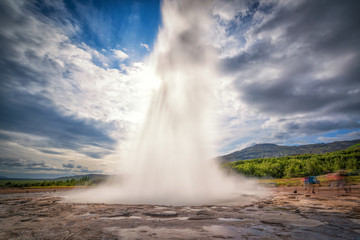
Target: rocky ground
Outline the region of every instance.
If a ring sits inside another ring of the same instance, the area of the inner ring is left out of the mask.
[[[63,201],[60,190],[51,189],[47,192],[28,191],[24,190],[20,193],[0,193],[0,239],[210,239],[353,239],[360,239],[360,186],[353,186],[351,194],[343,191],[329,190],[326,186],[316,190],[316,194],[310,194],[298,187],[295,192],[295,187],[274,188],[272,195],[265,199],[259,199],[252,203],[245,206],[238,205],[224,206],[213,205],[207,206],[170,206],[103,204],[86,204],[70,203]]]

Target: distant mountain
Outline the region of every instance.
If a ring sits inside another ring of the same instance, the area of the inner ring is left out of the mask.
[[[68,176],[56,178],[16,178],[11,178],[3,176],[0,176],[0,180],[35,180],[44,181],[42,180],[49,181],[64,181],[73,179],[78,180],[79,180],[84,177],[89,177],[89,179],[90,181],[95,180],[103,180],[107,179],[111,177],[111,175],[101,174],[85,174],[83,175],[78,175]]]
[[[103,179],[104,180],[110,177],[110,175],[100,174],[86,174],[84,175],[78,175],[62,177],[53,179],[53,180],[57,180],[64,181],[73,179],[78,180],[79,180],[84,177],[89,177],[89,180],[99,179]]]
[[[349,141],[340,141],[329,143],[311,144],[307,145],[291,146],[281,146],[274,144],[264,143],[266,144],[257,144],[251,147],[246,148],[240,151],[238,151],[216,158],[223,162],[231,162],[241,160],[261,158],[280,157],[284,156],[297,155],[309,153],[323,153],[343,150],[352,146],[356,144],[360,143],[360,139]]]

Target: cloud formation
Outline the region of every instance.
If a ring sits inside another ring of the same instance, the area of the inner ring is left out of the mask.
[[[43,161],[32,161],[27,159],[9,158],[0,157],[0,166],[2,170],[2,173],[9,174],[14,174],[18,177],[24,177],[45,176],[49,175],[50,176],[58,176],[76,174],[80,174],[99,173],[99,171],[91,171],[87,168],[79,165],[75,168],[74,164],[70,163],[64,164],[60,167],[47,163]]]
[[[86,171],[114,169],[120,153],[128,148],[130,135],[142,120],[146,111],[152,91],[156,90],[158,82],[149,66],[137,61],[150,51],[149,47],[157,34],[158,28],[159,6],[153,3],[143,8],[138,4],[123,5],[121,14],[111,12],[112,6],[105,3],[83,4],[65,1],[13,1],[0,1],[0,154],[4,165],[11,166],[11,161],[25,169],[34,165],[45,168]],[[299,144],[359,138],[360,126],[360,46],[357,42],[360,38],[359,17],[360,3],[356,1],[316,1],[306,0],[294,1],[221,0],[213,2],[212,15],[213,26],[209,31],[209,43],[217,51],[220,71],[217,83],[216,95],[219,141],[218,146],[219,154],[236,150],[257,143]],[[176,48],[172,56],[181,55],[184,49]],[[141,25],[141,19],[155,27],[150,31],[148,24]],[[189,33],[181,40],[192,41]],[[115,20],[123,25],[111,25]],[[158,9],[151,15],[150,9]]]
[[[141,75],[144,71],[144,66],[140,63],[124,67],[123,69],[109,67],[118,65],[118,60],[122,61],[130,57],[123,52],[115,49],[99,51],[82,42],[73,41],[81,29],[65,8],[62,2],[48,2],[40,7],[32,2],[23,2],[1,1],[0,6],[0,46],[0,140],[3,150],[2,157],[8,158],[14,155],[24,156],[26,149],[31,149],[27,158],[32,161],[39,158],[55,165],[60,169],[62,165],[59,159],[65,160],[74,155],[82,165],[95,167],[97,161],[99,168],[104,165],[99,165],[103,158],[112,154],[118,145],[117,141],[126,139],[134,126],[142,117],[142,109],[147,107],[146,102],[151,91],[142,83]],[[43,14],[45,5],[52,10]],[[92,158],[95,162],[89,164]]]
[[[241,115],[250,113],[246,119],[250,120],[254,114],[258,115],[257,119],[262,121],[261,127],[264,134],[257,141],[268,141],[286,144],[298,134],[315,137],[320,133],[324,134],[334,130],[345,129],[358,131],[360,127],[360,80],[360,46],[357,42],[360,36],[360,30],[357,26],[360,21],[359,14],[360,4],[356,1],[339,2],[335,1],[258,1],[245,1],[240,9],[235,12],[236,8],[220,9],[218,15],[218,25],[225,38],[232,39],[233,43],[217,44],[222,52],[222,68],[224,73],[233,79],[231,84],[236,90],[237,99],[242,107],[237,114]],[[237,5],[237,0],[227,4]]]
[[[113,54],[114,52],[115,57],[121,61],[123,61],[128,58],[130,57],[127,55],[127,54],[120,50],[112,49]]]
[[[148,51],[150,51],[150,49],[148,45],[144,43],[141,43],[140,46],[143,47]]]

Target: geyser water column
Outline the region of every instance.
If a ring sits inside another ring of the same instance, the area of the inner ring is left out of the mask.
[[[212,122],[211,109],[213,98],[213,82],[216,75],[216,57],[213,50],[208,41],[208,32],[211,22],[210,15],[211,1],[164,1],[162,7],[163,27],[159,33],[155,48],[150,60],[161,83],[157,93],[153,97],[133,159],[137,163],[132,175],[131,184],[139,199],[145,199],[149,201],[155,199],[173,202],[181,200],[192,201],[211,192],[214,185],[210,182],[214,177],[214,172],[208,170],[214,168],[210,162],[211,155],[208,147],[212,141],[209,135],[209,126]]]
[[[160,85],[151,102],[148,113],[137,141],[128,159],[133,165],[133,169],[119,185],[115,184],[93,190],[75,194],[69,197],[74,201],[121,203],[137,203],[179,205],[207,204],[223,202],[228,200],[239,199],[240,194],[258,193],[256,185],[247,180],[226,176],[211,159],[213,155],[209,147],[212,143],[211,129],[214,119],[212,108],[214,97],[213,83],[217,76],[217,58],[214,50],[210,44],[209,32],[212,22],[211,17],[212,1],[199,1],[183,0],[181,1],[163,1],[162,6],[162,15],[163,25],[159,32],[157,41],[153,52],[148,62],[160,80]]]

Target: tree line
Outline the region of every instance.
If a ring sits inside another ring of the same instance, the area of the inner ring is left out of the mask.
[[[248,176],[259,177],[286,178],[312,176],[320,175],[338,171],[339,170],[347,170],[347,174],[358,174],[360,169],[360,149],[357,145],[356,147],[350,147],[349,149],[340,151],[321,154],[306,154],[302,155],[260,159],[242,160],[223,164],[225,167],[230,168],[241,174]]]
[[[2,180],[0,183],[0,187],[42,187],[61,186],[85,186],[93,185],[98,183],[102,180],[100,179],[92,179],[91,180],[89,176],[85,176],[77,180],[77,179],[74,178],[65,180],[6,180]]]

